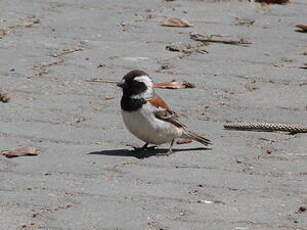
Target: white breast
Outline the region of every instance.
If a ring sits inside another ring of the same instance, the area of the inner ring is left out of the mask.
[[[142,108],[136,111],[128,112],[122,110],[122,116],[125,124],[129,131],[137,137],[147,143],[157,144],[170,143],[173,139],[182,135],[182,130],[170,123],[156,118],[153,113],[153,108],[149,104],[145,104]]]

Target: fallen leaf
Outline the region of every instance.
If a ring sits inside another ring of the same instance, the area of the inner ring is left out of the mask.
[[[0,90],[0,101],[4,103],[5,103],[9,102],[10,98],[7,93],[1,92]]]
[[[269,4],[285,4],[289,2],[289,0],[252,0],[255,2]]]
[[[303,32],[307,32],[307,25],[305,24],[300,24],[296,25],[296,27],[301,29]]]
[[[5,29],[0,29],[0,38],[3,37],[9,33],[9,31]]]
[[[180,145],[181,144],[187,144],[192,142],[192,140],[188,138],[180,138],[179,141],[178,139],[176,143]]]
[[[8,158],[24,156],[34,156],[38,155],[38,150],[34,147],[24,146],[26,147],[22,147],[15,150],[3,150],[2,149],[1,154],[7,157]]]
[[[160,24],[161,26],[170,27],[190,27],[194,26],[187,21],[187,20],[174,17],[170,17],[172,18],[167,18],[164,22]]]
[[[107,96],[102,99],[106,100],[111,100],[115,98],[115,96]]]
[[[174,89],[191,88],[195,88],[195,87],[192,83],[185,81],[178,82],[176,81],[173,81],[169,82],[159,82],[154,84],[155,89],[156,88],[169,89]]]

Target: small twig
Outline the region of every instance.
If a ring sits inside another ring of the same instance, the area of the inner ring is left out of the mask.
[[[55,65],[59,65],[64,63],[64,59],[61,57],[59,57],[60,60],[53,62],[45,64],[43,64],[36,66],[33,67],[34,70],[38,70],[39,71],[38,75],[40,76],[44,76],[42,75],[48,74],[48,72],[47,68],[48,68]]]
[[[154,84],[154,88],[174,89],[189,88],[195,88],[195,85],[189,82],[185,81],[180,82],[176,82],[174,79],[172,82],[158,82]],[[89,79],[85,80],[85,82],[98,83],[116,84],[118,83],[118,82],[111,80],[107,80],[95,78],[91,78],[93,79]]]
[[[195,88],[195,85],[189,82],[185,81],[179,81],[179,82],[174,80],[170,82],[158,82],[154,84],[155,89],[156,88],[167,89],[174,89],[191,88]]]
[[[91,78],[93,79],[89,79],[85,80],[85,82],[100,83],[104,83],[117,84],[118,82],[111,80],[106,80],[95,78]]]
[[[63,64],[64,63],[64,59],[61,58],[59,61],[52,62],[47,64],[43,64],[39,67],[42,69],[56,65]]]
[[[230,40],[214,39],[212,35],[206,36],[205,35],[197,34],[192,33],[191,35],[190,33],[190,37],[192,40],[199,41],[205,43],[219,43],[231,45],[237,45],[246,46],[253,43],[243,39],[237,40]]]
[[[193,52],[197,52],[202,54],[209,53],[201,46],[204,46],[204,44],[201,44],[194,46],[190,44],[180,43],[174,43],[170,44],[165,47],[167,51],[168,50],[174,52],[179,52],[183,53],[187,55],[191,55]]]
[[[85,49],[81,48],[74,48],[76,49],[66,50],[62,51],[64,52],[52,54],[51,56],[56,57],[64,56],[65,55],[75,52],[79,51],[83,51]]]

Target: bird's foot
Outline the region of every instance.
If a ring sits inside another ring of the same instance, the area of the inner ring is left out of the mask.
[[[132,145],[127,145],[131,147],[132,147],[134,152],[139,152],[148,150],[152,150],[156,148],[157,147],[156,145],[150,146],[148,148],[148,143],[147,143],[141,147],[137,147]]]
[[[161,152],[155,155],[158,156],[169,156],[174,153],[173,152],[170,148],[167,152]]]
[[[155,156],[168,156],[172,154],[173,153],[172,149],[175,139],[175,137],[171,142],[168,152],[159,153]]]

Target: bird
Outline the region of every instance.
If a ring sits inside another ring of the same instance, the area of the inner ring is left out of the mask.
[[[145,150],[149,148],[148,145],[151,144],[158,145],[166,143],[170,143],[169,149],[166,155],[172,154],[172,149],[175,139],[180,138],[186,138],[194,140],[206,146],[212,144],[210,140],[193,132],[184,125],[179,119],[178,115],[173,111],[169,107],[163,99],[155,92],[153,80],[151,78],[148,74],[141,70],[132,70],[125,75],[120,82],[116,83],[118,87],[122,88],[122,97],[120,102],[122,118],[127,129],[135,136],[146,143],[140,148],[135,148],[135,150]]]

